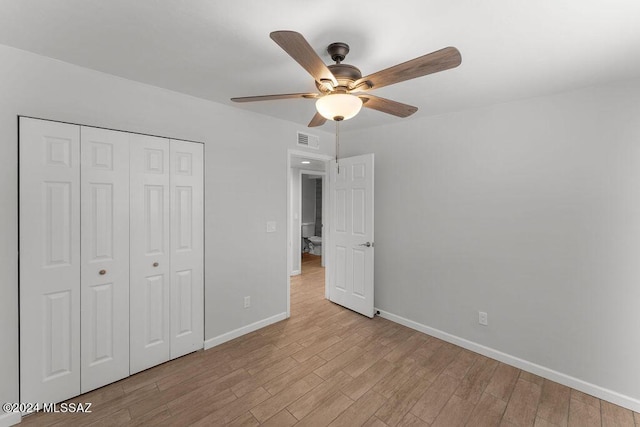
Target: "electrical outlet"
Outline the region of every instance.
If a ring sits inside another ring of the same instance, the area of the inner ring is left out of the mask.
[[[486,326],[488,325],[488,314],[485,312],[478,312],[479,316],[478,320],[479,322],[479,324]]]
[[[250,298],[250,296],[245,296],[244,299],[244,307],[245,309],[250,307],[251,303]]]
[[[266,231],[267,233],[271,233],[276,231],[276,222],[274,221],[268,221],[266,224]]]

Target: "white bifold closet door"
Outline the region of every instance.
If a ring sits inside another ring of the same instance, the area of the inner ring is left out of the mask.
[[[170,150],[171,176],[170,188],[171,196],[171,343],[171,359],[202,349],[204,337],[203,312],[204,287],[203,280],[203,252],[204,248],[203,217],[203,145],[175,140],[171,140]]]
[[[170,178],[170,145],[167,139],[143,135],[130,135],[130,195],[131,240],[130,245],[130,374],[135,373],[164,362],[170,360],[170,194],[169,190]]]
[[[129,145],[127,133],[88,127],[81,127],[81,340],[81,393],[86,392],[129,376]]]
[[[20,402],[60,402],[203,347],[203,144],[20,117],[20,158]]]
[[[19,175],[20,207],[20,358],[21,402],[57,402],[79,394],[80,386],[80,169],[79,149],[80,128],[75,125],[20,118],[20,170]]]
[[[132,374],[202,348],[203,342],[203,145],[142,135],[131,135],[131,262],[130,305],[131,333],[130,369]]]

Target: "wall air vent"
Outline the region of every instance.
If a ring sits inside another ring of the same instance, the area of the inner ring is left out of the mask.
[[[297,145],[305,147],[315,149],[319,149],[319,137],[314,135],[307,134],[302,132],[297,132]]]

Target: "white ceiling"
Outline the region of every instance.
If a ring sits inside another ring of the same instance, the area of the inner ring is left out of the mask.
[[[331,62],[325,51],[327,44],[340,40],[352,46],[346,62],[358,66],[365,75],[447,46],[456,46],[464,58],[459,68],[382,88],[372,93],[419,107],[415,117],[455,111],[522,98],[533,97],[640,75],[640,0],[493,0],[489,1],[467,0],[355,0],[338,2],[333,0],[241,0],[225,1],[203,0],[0,0],[0,43],[96,70],[306,125],[315,112],[312,100],[286,100],[247,104],[231,104],[229,97],[315,91],[312,78],[268,37],[272,30],[300,31],[326,62]],[[407,120],[364,109],[356,118],[344,123],[346,130]]]

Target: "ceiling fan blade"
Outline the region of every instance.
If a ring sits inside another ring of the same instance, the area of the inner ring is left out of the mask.
[[[308,127],[315,127],[323,125],[327,120],[327,119],[323,117],[320,113],[316,112],[316,113],[310,122],[309,121]]]
[[[453,68],[461,64],[461,53],[454,47],[448,47],[386,69],[364,77],[354,82],[354,88],[361,90],[375,89],[411,79]]]
[[[241,97],[231,98],[231,101],[236,102],[248,102],[263,101],[284,99],[299,98],[305,98],[310,99],[319,97],[317,93],[295,93],[291,94],[285,94],[269,95],[255,96]]]
[[[275,31],[270,33],[270,37],[286,52],[304,68],[318,83],[330,82],[335,88],[338,84],[333,74],[302,35],[293,31]]]
[[[417,107],[409,105],[383,98],[371,95],[367,93],[368,94],[354,94],[357,96],[363,101],[363,107],[369,108],[399,117],[407,117],[415,113],[418,109]]]

